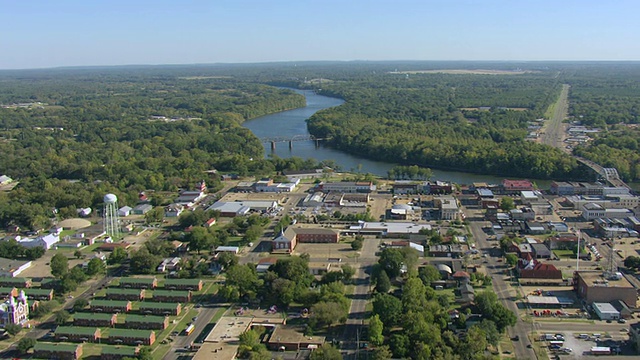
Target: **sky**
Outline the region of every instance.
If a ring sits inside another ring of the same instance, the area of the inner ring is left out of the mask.
[[[531,60],[640,60],[640,1],[633,0],[295,0],[30,0],[0,0],[0,69],[14,69],[77,66],[152,64],[235,63],[319,60]]]

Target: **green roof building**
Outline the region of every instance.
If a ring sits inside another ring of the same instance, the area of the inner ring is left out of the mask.
[[[161,330],[165,329],[169,325],[169,321],[168,317],[164,316],[144,315],[134,315],[128,314],[125,319],[125,327],[129,328],[140,329],[150,329]]]
[[[31,288],[27,288],[23,290],[28,297],[28,298],[41,301],[49,301],[53,299],[54,293],[52,289],[43,289]]]
[[[109,342],[113,344],[145,345],[151,346],[155,341],[155,335],[154,331],[150,330],[144,330],[122,329],[115,328],[110,330],[109,335]]]
[[[58,341],[69,341],[92,342],[97,342],[101,335],[101,332],[99,328],[86,327],[64,326],[58,326],[55,331],[55,339]]]
[[[117,319],[117,314],[107,313],[98,313],[76,312],[73,316],[73,322],[74,326],[82,326],[105,327],[112,327],[116,325]]]
[[[140,301],[145,298],[145,289],[133,288],[107,288],[106,291],[106,298],[112,300],[123,300]]]
[[[92,300],[90,303],[90,309],[95,312],[105,312],[109,313],[122,312],[127,312],[132,309],[132,305],[130,301],[106,300]]]
[[[79,359],[82,354],[82,344],[75,344],[53,343],[37,342],[34,347],[34,358],[52,359],[75,360]]]
[[[203,284],[202,280],[198,279],[166,279],[164,283],[164,288],[168,290],[184,290],[201,291]]]
[[[152,289],[157,287],[157,278],[142,278],[126,277],[124,278],[120,278],[119,287],[124,288],[131,288],[148,289],[146,288]]]
[[[149,302],[140,303],[139,311],[144,314],[167,315],[179,315],[181,311],[181,303],[171,303]]]
[[[118,360],[127,357],[135,358],[139,351],[139,347],[123,346],[109,346],[107,345],[102,347],[101,352],[101,360]]]
[[[5,287],[9,287],[14,286],[20,288],[27,288],[31,287],[32,283],[30,279],[17,277],[0,277],[0,286]]]
[[[184,291],[155,290],[154,290],[152,296],[152,301],[163,302],[176,302],[185,303],[191,301],[191,291],[188,290]]]

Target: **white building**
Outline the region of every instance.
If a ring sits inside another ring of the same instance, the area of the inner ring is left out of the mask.
[[[439,196],[434,198],[434,203],[440,208],[441,218],[443,220],[456,220],[459,218],[460,212],[457,201],[453,196]]]
[[[34,238],[25,238],[15,239],[23,246],[29,248],[38,247],[42,247],[46,250],[50,249],[52,246],[60,241],[60,236],[53,234],[47,234],[47,235]]]
[[[173,258],[165,258],[160,264],[157,268],[158,273],[159,272],[174,271],[179,270],[179,264],[181,259],[179,257],[175,257]]]
[[[594,302],[592,305],[595,312],[601,320],[616,320],[620,318],[620,314],[611,303],[600,303]]]
[[[21,273],[32,265],[32,261],[22,261],[4,258],[0,258],[0,277],[14,277],[20,275]]]
[[[318,190],[325,192],[331,192],[331,191],[348,193],[359,192],[368,193],[372,192],[376,190],[376,186],[371,182],[338,182],[324,183],[325,182],[318,184]]]
[[[117,210],[118,216],[124,216],[122,217],[128,216],[131,214],[132,208],[128,206],[124,206]]]
[[[10,324],[18,324],[22,325],[28,321],[29,312],[29,308],[27,296],[25,294],[24,290],[21,290],[19,296],[15,299],[12,295],[4,303],[0,304],[0,326],[4,327]]]
[[[583,206],[582,211],[582,217],[588,221],[600,218],[619,219],[630,217],[634,216],[633,212],[628,209],[605,209],[602,205],[593,203],[588,203]]]

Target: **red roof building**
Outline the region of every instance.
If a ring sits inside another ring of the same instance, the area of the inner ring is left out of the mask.
[[[503,193],[508,194],[516,194],[522,191],[534,191],[533,183],[528,180],[515,180],[503,179],[502,185]]]
[[[541,263],[534,260],[524,261],[526,260],[521,260],[518,265],[518,273],[521,278],[549,279],[563,279],[562,271],[558,270],[554,265],[550,264]]]
[[[451,276],[455,279],[462,278],[470,278],[470,276],[467,272],[463,271],[457,271]]]

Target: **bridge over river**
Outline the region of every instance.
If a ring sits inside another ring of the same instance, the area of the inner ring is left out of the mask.
[[[575,156],[575,158],[581,163],[587,166],[593,170],[597,173],[610,184],[615,187],[624,187],[631,190],[630,186],[620,179],[618,172],[616,168],[605,168],[598,164],[594,162],[584,158]]]
[[[277,137],[266,137],[260,138],[261,142],[266,143],[271,143],[271,149],[275,150],[277,143],[289,143],[289,149],[293,149],[293,143],[299,141],[315,141],[317,148],[320,141],[330,140],[330,138],[318,138],[312,135],[308,134],[306,135],[296,135],[292,137],[287,136]]]

